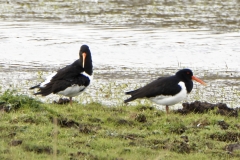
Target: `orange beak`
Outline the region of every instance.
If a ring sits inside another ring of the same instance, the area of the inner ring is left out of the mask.
[[[205,86],[206,86],[206,83],[204,82],[200,79],[194,76],[192,76],[192,80],[194,80],[200,83]]]
[[[82,65],[84,69],[85,61],[86,55],[85,51],[83,54],[82,52],[83,60],[83,65]]]

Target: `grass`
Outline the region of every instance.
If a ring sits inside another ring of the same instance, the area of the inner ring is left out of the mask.
[[[239,142],[240,136],[239,126],[240,126],[239,118],[221,116],[216,114],[212,111],[204,114],[194,114],[182,115],[172,112],[168,115],[164,112],[156,109],[150,106],[137,105],[133,106],[120,106],[108,107],[98,103],[78,104],[74,102],[73,106],[42,103],[32,98],[22,95],[14,95],[14,92],[7,90],[0,97],[1,106],[0,117],[0,159],[49,159],[69,159],[73,160],[78,159],[97,159],[130,160],[144,159],[148,160],[169,159],[218,159],[239,159],[240,155],[239,149],[231,153],[225,151],[225,147],[230,144]],[[229,125],[228,129],[223,129],[217,122],[224,121]]]

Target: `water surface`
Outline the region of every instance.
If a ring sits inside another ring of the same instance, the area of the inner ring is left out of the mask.
[[[123,92],[143,85],[160,76],[166,76],[174,74],[178,70],[184,68],[191,68],[195,75],[207,82],[209,86],[205,87],[195,83],[193,91],[189,96],[188,101],[200,100],[214,103],[223,102],[233,107],[239,106],[240,102],[239,97],[240,93],[239,82],[240,55],[239,12],[239,1],[216,1],[212,2],[204,1],[145,1],[141,0],[129,1],[119,1],[115,0],[109,1],[34,1],[1,1],[0,18],[0,46],[1,50],[0,63],[0,80],[3,91],[9,88],[16,88],[19,93],[32,94],[28,89],[31,85],[39,83],[49,73],[71,63],[78,58],[78,52],[81,44],[88,44],[93,55],[94,71],[94,83],[84,95],[78,96],[75,100],[84,101],[83,97],[88,97],[88,101],[98,101],[103,103],[116,105],[122,102],[126,97]],[[45,101],[58,99],[58,95],[40,99]]]

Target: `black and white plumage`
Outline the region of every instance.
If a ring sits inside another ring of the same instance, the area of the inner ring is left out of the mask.
[[[31,87],[30,89],[38,88],[39,89],[37,93],[34,93],[34,95],[39,95],[46,96],[52,93],[66,96],[70,98],[70,102],[72,106],[72,97],[79,95],[82,92],[87,88],[92,80],[93,70],[91,53],[89,47],[86,45],[82,45],[79,52],[79,59],[73,62],[72,64],[65,67],[61,69],[47,77],[45,81],[38,85]]]
[[[193,75],[193,72],[189,69],[182,69],[177,72],[174,76],[166,77],[161,77],[139,89],[132,91],[126,92],[127,95],[131,95],[132,96],[124,101],[126,103],[134,100],[140,98],[147,98],[157,104],[164,105],[166,105],[166,112],[169,113],[169,106],[177,103],[185,99],[186,98],[188,93],[190,93],[193,88],[193,84],[192,80],[194,80],[204,85],[206,85],[203,81]]]

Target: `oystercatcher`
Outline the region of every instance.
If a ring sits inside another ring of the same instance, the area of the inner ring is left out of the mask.
[[[93,70],[91,53],[89,47],[86,45],[82,45],[79,52],[79,59],[73,62],[72,64],[65,67],[61,69],[47,77],[45,81],[37,85],[30,88],[31,89],[37,88],[39,89],[37,93],[34,93],[34,95],[39,95],[46,96],[52,93],[66,96],[70,98],[70,103],[72,106],[72,97],[79,95],[82,92],[88,87],[92,79]]]
[[[174,76],[166,77],[161,77],[139,89],[127,92],[126,93],[127,95],[131,95],[132,96],[124,101],[126,103],[134,100],[140,98],[147,98],[153,102],[157,104],[164,105],[166,105],[166,112],[169,113],[169,106],[177,103],[185,99],[186,98],[188,93],[190,93],[193,87],[193,83],[192,80],[194,80],[204,85],[206,85],[203,81],[193,75],[193,72],[189,69],[182,69],[177,72]]]

